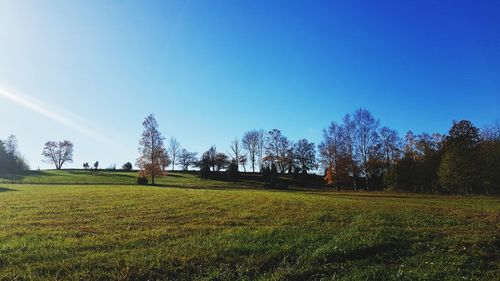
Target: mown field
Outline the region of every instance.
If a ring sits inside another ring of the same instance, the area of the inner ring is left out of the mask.
[[[115,185],[136,185],[138,172],[134,171],[127,172],[123,171],[89,170],[42,170],[40,171],[28,171],[14,176],[8,175],[0,175],[0,183],[46,184],[92,184]],[[164,177],[157,177],[156,184],[173,187],[230,187],[234,185],[225,181],[209,180],[201,179],[195,172],[168,172],[168,176]],[[240,187],[256,186],[256,181],[243,181],[239,183]]]
[[[180,175],[161,180],[169,186],[158,187],[130,185],[121,182],[84,185],[68,185],[64,179],[57,184],[0,183],[0,280],[250,280],[500,280],[500,197],[418,195],[382,192],[340,192],[324,190],[269,190],[253,188],[241,188],[239,184],[198,179],[195,175]]]

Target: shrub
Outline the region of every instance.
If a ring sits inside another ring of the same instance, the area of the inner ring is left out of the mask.
[[[144,176],[139,176],[137,179],[137,184],[140,185],[147,185],[148,183],[148,178]]]
[[[128,163],[125,163],[122,167],[123,170],[127,171],[131,171],[132,169],[132,164],[130,162],[126,162]]]
[[[239,176],[240,176],[238,169],[238,165],[236,161],[232,160],[230,163],[227,170],[227,180],[235,182],[239,180]]]

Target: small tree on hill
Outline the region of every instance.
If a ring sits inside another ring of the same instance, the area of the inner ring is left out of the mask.
[[[138,166],[141,170],[141,174],[147,176],[151,176],[152,184],[155,184],[155,177],[161,174],[161,165],[160,163],[165,151],[164,144],[163,145],[164,138],[160,132],[158,128],[158,124],[156,120],[151,113],[150,115],[146,117],[143,123],[144,130],[141,138],[139,142],[139,150],[140,156],[137,161]]]
[[[133,163],[127,162],[122,166],[122,169],[126,171],[131,171],[133,167],[132,164]]]
[[[56,170],[60,170],[65,163],[73,163],[73,144],[69,140],[65,140],[60,142],[50,141],[46,142],[43,150],[42,154],[45,158],[45,162],[55,165]]]
[[[179,164],[181,165],[183,170],[186,171],[189,169],[189,166],[194,165],[197,161],[197,156],[196,158],[197,153],[193,152],[190,152],[185,149],[182,149],[179,154],[178,159]]]

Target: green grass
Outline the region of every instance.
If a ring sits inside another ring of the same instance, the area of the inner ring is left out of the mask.
[[[186,188],[103,185],[48,185],[0,184],[0,280],[110,280],[153,280],[160,279],[183,280],[466,280],[500,280],[500,199],[488,197],[432,196],[378,192],[364,193],[316,191],[282,191],[230,188],[209,188],[214,183],[193,178],[185,180],[187,184],[205,188]]]
[[[28,171],[14,176],[6,175],[0,175],[0,183],[44,184],[81,184],[120,185],[135,185],[137,180],[137,171],[128,172],[120,171],[98,170],[41,170],[39,171]],[[164,177],[157,177],[155,183],[163,186],[176,187],[231,187],[235,184],[225,181],[201,179],[196,172],[167,172],[168,175]],[[262,186],[262,184],[252,180],[248,180],[238,183],[239,187],[253,187]]]

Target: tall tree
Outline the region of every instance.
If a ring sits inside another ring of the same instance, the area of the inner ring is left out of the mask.
[[[385,170],[389,172],[399,157],[400,153],[400,143],[401,141],[396,130],[395,130],[385,126],[380,129],[380,142],[382,153],[383,153]]]
[[[175,138],[173,137],[171,137],[169,143],[168,151],[169,151],[171,157],[172,171],[176,170],[175,169],[175,165],[177,156],[181,148],[180,142]]]
[[[252,172],[255,172],[255,166],[257,158],[259,155],[260,136],[260,132],[256,130],[253,130],[246,132],[243,137],[242,142],[243,149],[247,151],[250,161],[252,169]]]
[[[159,126],[156,120],[152,114],[148,115],[143,122],[144,129],[141,138],[139,142],[139,149],[140,156],[137,161],[137,165],[141,170],[142,174],[151,176],[153,186],[155,183],[155,177],[161,173],[161,160],[164,155],[165,151],[164,144],[164,138],[159,130]]]
[[[46,162],[54,165],[57,170],[61,169],[65,163],[73,163],[73,143],[68,140],[58,142],[54,141],[50,141],[46,142],[43,150],[42,154],[45,158]]]
[[[240,142],[238,138],[236,138],[231,142],[230,147],[230,151],[231,149],[230,155],[232,159],[236,165],[236,170],[239,170],[240,161],[240,157],[242,154]]]
[[[473,192],[474,185],[479,175],[477,160],[477,147],[480,141],[480,130],[467,120],[462,120],[458,122],[454,121],[448,135],[445,139],[443,160],[442,158],[439,170],[439,179],[441,184],[446,190],[454,192],[469,193]]]
[[[300,139],[294,146],[293,153],[295,160],[300,168],[303,174],[307,174],[307,172],[316,168],[317,168],[316,157],[315,144],[304,139]]]
[[[211,146],[208,151],[205,152],[204,157],[201,158],[212,168],[212,172],[216,170],[216,161],[217,151],[215,146]]]
[[[379,123],[368,110],[364,109],[359,109],[354,113],[355,131],[355,144],[357,157],[362,171],[364,175],[366,183],[366,187],[369,191],[370,187],[369,182],[370,175],[368,167],[368,162],[372,155],[371,152],[375,151],[374,148],[378,143],[379,139],[377,131],[378,131]]]
[[[358,170],[354,155],[355,155],[355,145],[356,125],[353,118],[348,114],[346,114],[343,119],[343,126],[342,143],[345,149],[345,160],[348,164],[347,163],[348,168],[349,166],[348,173],[352,176],[353,188],[356,192],[357,189],[356,178]]]
[[[381,128],[379,133],[380,137],[380,152],[383,158],[382,178],[383,182],[386,186],[396,186],[395,167],[397,162],[401,156],[401,140],[396,130],[390,128],[386,126]]]
[[[266,158],[275,164],[280,172],[280,173],[284,173],[288,167],[287,166],[287,155],[289,155],[289,151],[291,146],[289,140],[283,135],[282,135],[281,131],[277,129],[272,130],[267,133],[265,152],[266,150]]]
[[[262,166],[263,162],[264,153],[266,138],[266,134],[265,130],[261,129],[259,129],[258,132],[258,142],[257,151],[259,167],[259,170],[261,172],[260,170]]]
[[[416,161],[417,165],[416,172],[416,183],[417,185],[414,191],[426,192],[435,191],[437,190],[439,185],[437,171],[438,171],[442,156],[442,146],[443,136],[436,133],[430,135],[426,133],[422,133],[417,138],[415,146],[416,148]]]
[[[29,168],[26,162],[23,158],[18,150],[17,140],[14,135],[10,135],[5,141],[0,140],[0,173],[11,173],[13,176],[16,172],[21,171],[28,170]]]
[[[328,128],[323,130],[323,140],[318,146],[320,158],[322,165],[328,172],[328,183],[334,185],[338,187],[339,182],[340,168],[340,163],[343,152],[343,143],[344,131],[342,126],[333,121]]]

